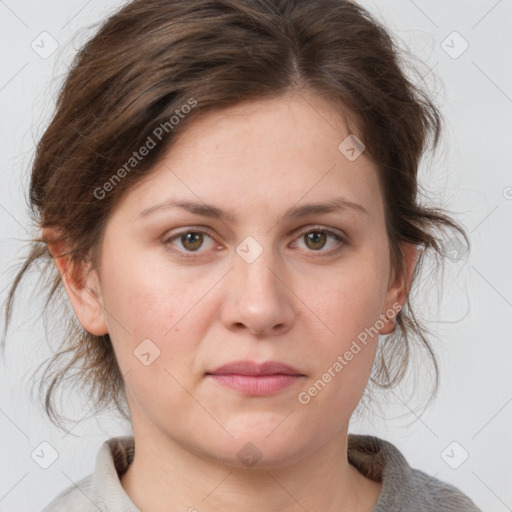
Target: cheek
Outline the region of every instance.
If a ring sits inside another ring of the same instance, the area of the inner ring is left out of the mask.
[[[166,287],[163,279],[157,279],[156,275],[143,266],[135,264],[129,265],[118,265],[109,272],[105,272],[104,282],[102,288],[105,309],[109,317],[109,331],[112,337],[131,338],[134,342],[141,337],[149,337],[162,330],[157,327],[164,327],[159,323],[165,319],[166,325],[172,325],[176,314],[170,306],[176,300]]]
[[[332,332],[333,337],[346,342],[356,337],[361,333],[375,325],[379,317],[385,297],[384,275],[376,265],[362,265],[357,268],[348,268],[343,270],[325,292],[318,296],[321,302],[318,310],[324,312],[325,323]]]
[[[161,338],[176,324],[184,317],[193,304],[199,302],[199,294],[198,287],[188,280],[179,272],[169,270],[169,266],[155,265],[141,257],[115,265],[110,265],[110,270],[105,272],[104,282],[102,286],[105,306],[111,317],[110,323],[114,332],[119,332],[119,323],[125,328],[122,332],[124,337],[128,335],[134,339],[153,336]]]
[[[174,374],[185,373],[185,368],[193,363],[184,362],[189,359],[193,360],[205,331],[212,320],[213,313],[204,292],[213,286],[210,278],[195,278],[185,271],[170,271],[168,266],[152,266],[131,261],[116,266],[106,273],[102,288],[110,335],[118,361],[123,373],[130,371],[138,372],[142,364],[140,360],[141,354],[151,353],[144,358],[156,361],[150,367],[155,373],[166,369]],[[170,375],[166,374],[161,378],[168,379]]]
[[[191,286],[182,276],[170,275],[169,271],[152,269],[143,265],[139,267],[131,265],[117,265],[104,281],[105,308],[109,311],[109,331],[117,361],[125,379],[127,391],[137,405],[134,410],[143,409],[157,421],[161,408],[186,412],[192,410],[194,403],[181,387],[189,388],[193,365],[199,342],[202,338],[202,330],[208,319],[200,302],[199,287]]]
[[[338,274],[337,279],[321,295],[317,293],[318,301],[316,306],[324,323],[322,335],[317,338],[314,355],[317,371],[315,378],[322,380],[330,390],[323,394],[323,399],[332,399],[340,403],[358,396],[364,389],[371,371],[379,339],[379,329],[383,326],[378,322],[385,293],[383,276],[376,265],[361,266],[356,269],[346,269]]]
[[[379,314],[377,295],[359,290],[353,294],[342,291],[337,291],[323,297],[329,309],[325,322],[330,329],[325,329],[319,338],[311,357],[314,361],[315,372],[302,390],[303,394],[297,398],[304,410],[320,418],[317,427],[326,429],[337,428],[323,412],[328,409],[333,416],[339,419],[338,426],[348,420],[361,398],[368,383],[374,361],[379,340],[378,330],[374,327]]]

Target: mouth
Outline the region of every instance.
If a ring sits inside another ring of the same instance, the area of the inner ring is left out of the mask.
[[[302,380],[305,376],[302,372],[291,366],[280,362],[272,361],[260,364],[250,361],[236,361],[222,366],[212,371],[206,373],[207,376],[223,386],[230,388],[247,395],[258,396],[262,396],[276,393]]]

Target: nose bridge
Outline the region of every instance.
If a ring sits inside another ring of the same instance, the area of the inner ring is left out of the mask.
[[[240,243],[236,250],[237,254],[234,265],[236,270],[237,277],[243,281],[241,285],[245,292],[255,292],[255,294],[275,295],[280,293],[278,289],[282,284],[276,275],[276,268],[281,267],[279,260],[270,246],[264,246],[253,237],[247,237],[244,241]]]
[[[254,331],[261,332],[268,331],[278,326],[291,325],[293,310],[286,289],[284,276],[281,276],[282,270],[281,260],[271,247],[264,246],[250,236],[237,247],[234,259],[230,285],[232,296],[228,319],[230,323],[242,324]]]

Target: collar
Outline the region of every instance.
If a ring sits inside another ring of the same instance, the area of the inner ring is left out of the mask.
[[[415,488],[411,468],[402,454],[394,445],[377,437],[366,435],[348,434],[348,461],[362,473],[369,478],[383,483],[379,498],[373,510],[375,512],[393,510],[393,504],[399,496],[409,496],[414,493]],[[101,446],[97,454],[95,470],[92,476],[92,482],[95,493],[102,501],[106,511],[121,510],[125,512],[141,512],[130,499],[121,484],[120,479],[133,460],[135,447],[133,436],[121,436],[108,439]]]

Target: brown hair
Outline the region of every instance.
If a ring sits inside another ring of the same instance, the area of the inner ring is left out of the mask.
[[[25,273],[36,262],[44,265],[40,273],[48,280],[46,310],[67,318],[66,331],[59,350],[46,367],[41,384],[48,383],[44,403],[50,420],[59,420],[54,405],[54,391],[73,368],[93,394],[96,412],[113,403],[127,419],[125,387],[108,335],[94,336],[83,329],[67,304],[61,279],[48,248],[48,244],[65,247],[74,265],[89,262],[98,269],[102,236],[107,219],[127,190],[148,174],[179,134],[200,114],[248,100],[281,95],[288,91],[310,90],[340,106],[340,115],[351,115],[358,125],[349,128],[366,145],[366,155],[378,165],[385,206],[392,270],[401,275],[405,262],[400,243],[407,242],[423,246],[411,283],[416,283],[425,255],[433,253],[441,264],[445,256],[441,238],[435,232],[443,227],[457,230],[470,245],[463,228],[441,210],[424,207],[419,203],[418,167],[430,140],[433,149],[437,148],[443,120],[428,94],[410,80],[401,66],[399,47],[381,23],[359,5],[348,0],[134,0],[105,21],[96,33],[78,52],[58,96],[55,112],[37,147],[31,175],[30,192],[31,215],[37,230],[51,225],[60,229],[61,237],[50,240],[38,235],[30,239],[30,251],[14,278],[6,303],[6,328],[2,341],[3,349],[16,289]],[[417,320],[408,301],[397,317],[398,328],[380,345],[370,382],[386,389],[397,385],[405,374],[413,345],[425,349],[435,371],[434,396],[438,386],[438,369],[435,354],[426,336],[430,332]],[[133,151],[148,145],[149,137],[156,143],[144,158],[133,162]]]

